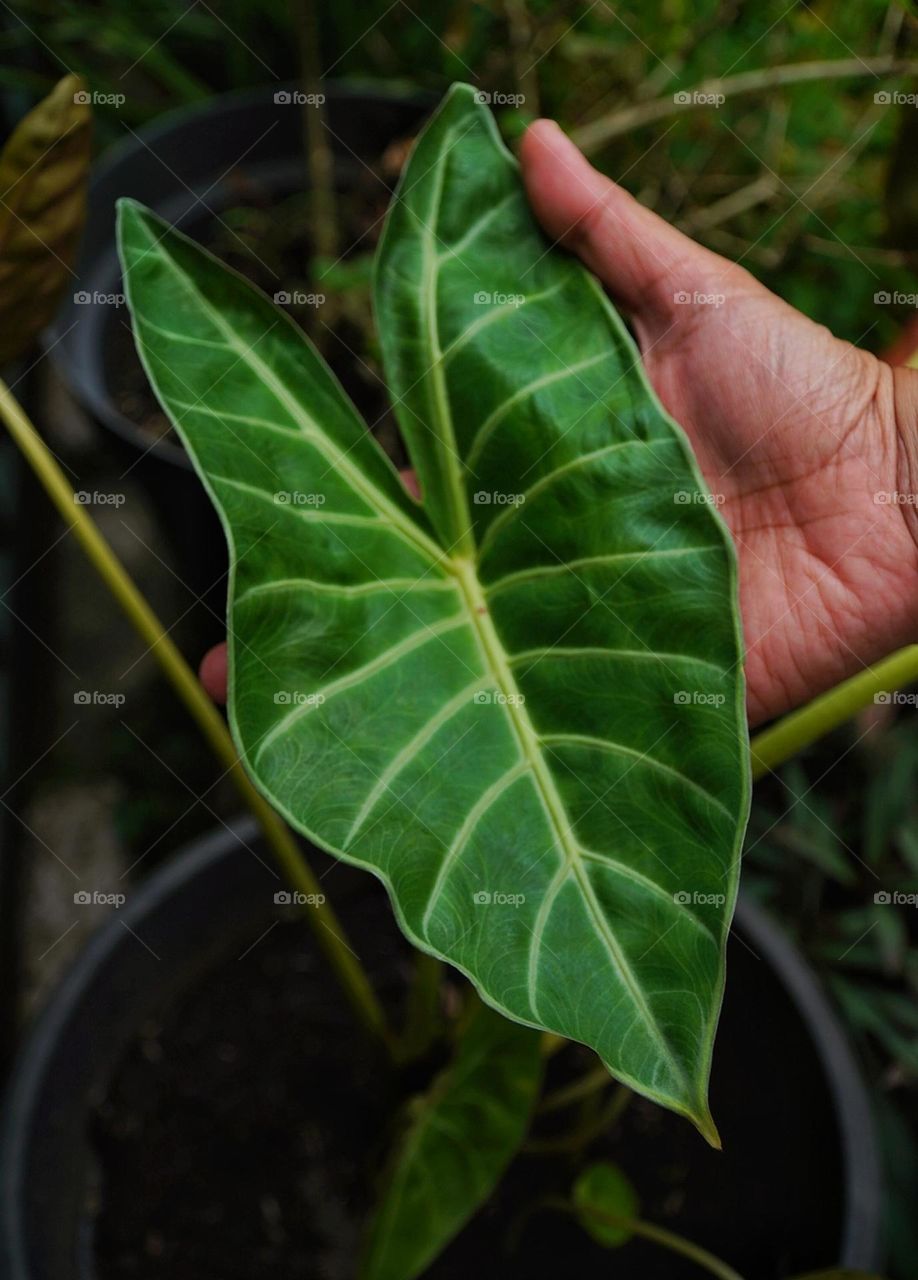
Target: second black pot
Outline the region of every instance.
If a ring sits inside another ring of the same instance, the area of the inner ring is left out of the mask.
[[[290,1042],[292,1088],[280,1115],[280,1128],[312,1133],[314,1146],[271,1175],[287,1186],[314,1177],[322,1151],[355,1168],[378,1148],[382,1070],[367,1056],[307,934],[299,935],[304,967],[290,998],[307,1001],[298,1017],[268,1018],[267,1043],[245,1049],[253,1062],[246,1089],[230,1071],[229,1132],[216,1132],[209,1121],[191,1143],[181,1124],[163,1148],[149,1145],[160,1121],[228,1101],[216,1070],[204,1079],[196,1064],[216,1061],[195,1029],[202,1005],[188,991],[206,991],[206,1019],[216,1018],[213,1052],[247,1034],[253,1001],[276,1000],[277,973],[261,949],[279,920],[278,879],[265,860],[249,822],[198,843],[151,877],[86,947],[24,1049],[5,1107],[0,1154],[0,1272],[5,1280],[95,1280],[99,1231],[112,1235],[104,1214],[112,1172],[97,1142],[98,1117],[133,1059],[151,1018],[171,1027],[171,1056],[193,1055],[177,1090],[154,1071],[155,1088],[133,1086],[136,1108],[146,1116],[123,1172],[141,1225],[197,1207],[222,1183],[221,1221],[235,1223],[249,1214],[260,1184],[249,1182],[264,1136],[245,1130],[244,1119],[277,1084],[265,1062],[279,1042]],[[871,1113],[846,1040],[814,979],[791,946],[751,903],[741,903],[729,955],[730,973],[712,1080],[712,1106],[724,1137],[724,1153],[711,1152],[685,1122],[640,1101],[631,1104],[608,1157],[621,1160],[646,1196],[645,1213],[651,1220],[664,1210],[671,1174],[684,1204],[669,1224],[726,1256],[750,1280],[771,1280],[835,1263],[872,1270],[880,1264],[880,1179]],[[606,1274],[613,1261],[648,1280],[694,1277],[693,1266],[637,1242],[617,1262],[560,1215],[540,1214],[529,1221],[526,1256],[517,1260],[530,1280],[565,1273]],[[405,953],[380,887],[372,878],[312,853],[346,925],[389,995]],[[501,1191],[430,1271],[431,1280],[453,1280],[476,1268],[487,1274],[489,1250],[532,1193],[532,1159],[515,1163]],[[161,1260],[173,1278],[220,1276],[197,1236]],[[245,1262],[243,1239],[237,1260],[253,1277],[322,1274],[281,1252],[274,1270]],[[352,1204],[344,1238],[356,1237],[361,1207]],[[163,1157],[168,1157],[152,1181],[137,1165]],[[270,1143],[269,1164],[282,1158]]]

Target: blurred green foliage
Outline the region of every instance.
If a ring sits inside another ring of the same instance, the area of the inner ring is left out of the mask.
[[[912,248],[918,201],[906,180],[893,182],[889,208],[883,198],[899,132],[917,109],[873,102],[877,91],[910,90],[908,78],[884,78],[865,72],[862,76],[792,85],[740,96],[644,126],[612,141],[594,159],[665,216],[728,256],[741,261],[788,300],[841,335],[877,350],[888,344],[914,307],[874,304],[876,292],[918,293],[918,258]],[[334,78],[371,79],[439,92],[454,78],[467,79],[491,93],[526,93],[525,104],[501,112],[511,136],[536,112],[552,114],[569,128],[630,105],[690,89],[701,81],[790,62],[868,58],[892,53],[908,59],[918,27],[910,6],[870,0],[842,6],[825,1],[788,7],[782,0],[632,0],[616,5],[585,0],[436,0],[330,4],[317,0],[322,68]],[[297,32],[302,21],[301,3],[228,0],[220,6],[182,0],[20,0],[15,13],[7,8],[0,26],[1,84],[25,94],[47,89],[63,67],[82,73],[99,94],[125,94],[122,107],[97,106],[102,138],[114,138],[165,110],[225,90],[297,76]],[[773,188],[749,208],[731,213],[710,206],[762,178]]]

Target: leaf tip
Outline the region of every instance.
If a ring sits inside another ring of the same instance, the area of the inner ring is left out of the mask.
[[[719,1151],[723,1149],[721,1137],[706,1102],[698,1113],[690,1117],[701,1135],[713,1149]]]

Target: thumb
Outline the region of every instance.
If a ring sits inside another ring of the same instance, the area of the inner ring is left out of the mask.
[[[523,139],[520,154],[523,179],[535,214],[550,237],[575,252],[625,309],[654,327],[667,322],[675,306],[699,292],[715,292],[717,283],[739,269],[682,234],[608,178],[597,172],[553,121],[542,119],[530,126]]]

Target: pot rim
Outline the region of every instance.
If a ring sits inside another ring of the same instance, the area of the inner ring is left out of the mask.
[[[155,154],[164,141],[180,137],[183,131],[204,121],[264,104],[269,95],[298,88],[296,80],[234,90],[167,110],[137,131],[109,145],[93,166],[87,201],[87,222],[96,214],[108,216],[110,203],[106,190],[115,183],[120,169],[145,152]],[[78,406],[143,455],[147,453],[192,474],[194,469],[183,447],[166,438],[152,441],[113,403],[99,358],[89,371],[65,341],[71,324],[62,310],[38,339],[43,353],[49,357],[56,374]],[[398,83],[351,78],[322,81],[327,101],[333,104],[366,104],[370,110],[386,105],[433,109],[438,95]],[[98,263],[115,250],[113,237],[91,254],[82,249],[77,262],[78,278],[91,277]],[[150,201],[155,211],[164,212],[163,206],[176,197],[176,187],[171,187],[160,201]],[[195,193],[194,185],[175,178],[191,197]],[[201,188],[212,175],[208,169],[200,179]],[[104,209],[94,209],[93,201],[104,203]],[[343,162],[349,160],[345,151],[338,158]]]

